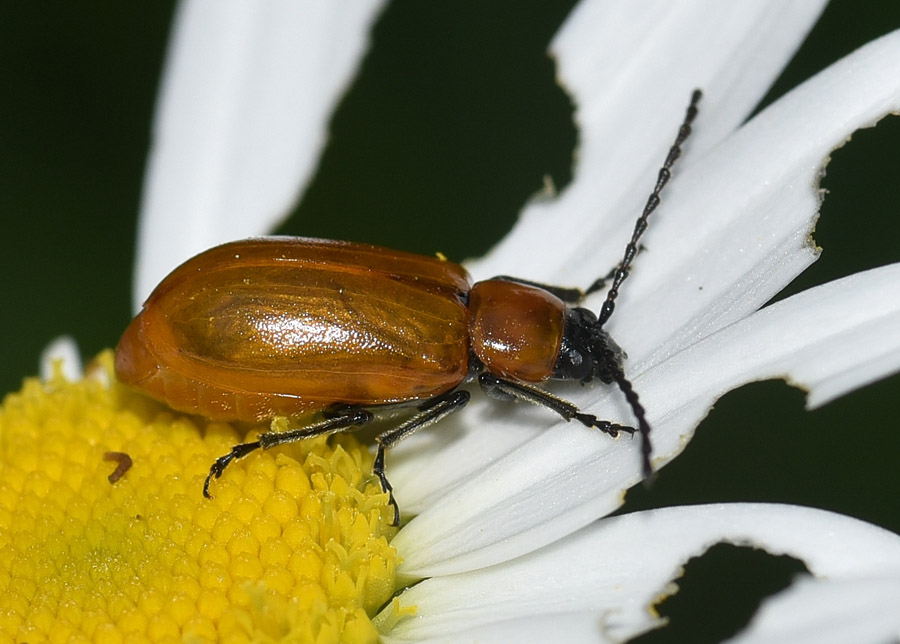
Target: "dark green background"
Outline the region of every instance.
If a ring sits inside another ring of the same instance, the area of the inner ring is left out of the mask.
[[[546,173],[560,185],[567,183],[575,137],[566,97],[556,88],[545,47],[570,7],[568,3],[402,2],[392,4],[375,29],[375,48],[334,119],[334,141],[325,154],[317,179],[284,232],[361,240],[459,259],[483,253],[508,230],[526,199],[539,188]],[[0,8],[0,191],[2,291],[0,393],[18,388],[23,377],[36,372],[38,356],[48,340],[62,333],[74,335],[87,357],[115,343],[130,314],[130,281],[135,223],[152,111],[173,6],[169,2],[2,2]],[[900,531],[897,417],[900,379],[896,376],[811,413],[803,411],[803,394],[780,383],[761,383],[730,394],[719,403],[683,456],[663,471],[650,492],[639,490],[631,497],[629,508],[690,502],[741,500],[778,500],[834,509]],[[900,259],[900,119],[890,119],[877,128],[856,134],[852,143],[835,154],[824,185],[830,190],[815,237],[826,253],[801,279],[802,287]],[[835,1],[766,101],[873,38],[900,26],[900,3]],[[722,592],[697,602],[722,601]],[[719,610],[705,603],[705,619]]]

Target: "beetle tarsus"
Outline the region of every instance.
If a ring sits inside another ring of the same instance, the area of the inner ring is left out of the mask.
[[[613,438],[617,438],[620,432],[632,435],[637,431],[635,428],[614,423],[599,419],[595,416],[579,412],[573,415],[573,419],[579,421],[584,425],[591,428],[595,428],[605,433]]]
[[[218,458],[211,467],[210,471],[205,480],[203,488],[203,494],[208,500],[213,498],[209,492],[209,487],[212,477],[220,478],[224,470],[233,460],[241,458],[254,451],[263,447],[261,441],[254,441],[254,442],[235,445],[229,453]]]
[[[393,489],[388,480],[384,472],[385,448],[384,444],[379,444],[375,460],[373,466],[373,473],[378,477],[383,491],[389,495],[389,503],[392,507],[394,511],[394,517],[390,525],[396,528],[400,523],[400,512],[399,507],[393,495]]]

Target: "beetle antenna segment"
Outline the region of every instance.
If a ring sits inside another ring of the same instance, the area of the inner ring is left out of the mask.
[[[641,457],[643,476],[645,481],[650,479],[653,473],[651,461],[652,443],[651,445],[650,434],[651,429],[646,417],[645,410],[639,401],[639,397],[632,384],[625,376],[623,370],[619,369],[614,373],[615,381],[631,407],[634,414],[638,421],[638,427],[641,437]]]
[[[601,327],[606,323],[613,313],[620,286],[628,276],[630,266],[638,249],[638,243],[647,227],[649,217],[656,209],[660,202],[660,193],[668,182],[671,176],[671,169],[675,162],[681,156],[681,147],[690,135],[692,130],[691,126],[698,113],[698,104],[702,96],[701,90],[695,89],[692,94],[690,102],[674,143],[670,148],[664,163],[659,171],[656,184],[648,199],[641,216],[637,219],[631,240],[627,244],[622,261],[616,270],[605,301],[602,306],[598,318]]]
[[[641,436],[641,458],[643,477],[647,481],[652,475],[652,467],[651,463],[652,445],[650,437],[651,428],[646,418],[646,413],[632,384],[625,375],[622,366],[623,352],[612,340],[608,334],[597,325],[593,353],[604,358],[596,364],[599,368],[596,375],[604,382],[610,384],[615,383],[623,393],[632,410],[638,422],[638,431]]]

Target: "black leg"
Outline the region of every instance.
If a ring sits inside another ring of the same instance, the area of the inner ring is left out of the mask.
[[[496,276],[492,279],[508,281],[536,287],[549,292],[557,297],[565,303],[569,305],[579,305],[587,296],[604,289],[614,278],[619,269],[618,265],[611,269],[606,275],[598,278],[585,290],[575,287],[565,287],[547,284],[505,275]],[[646,249],[641,245],[637,252],[641,252]]]
[[[456,390],[429,400],[419,406],[416,414],[399,425],[380,434],[376,438],[378,445],[375,461],[373,467],[373,473],[379,478],[383,491],[389,494],[389,501],[395,512],[394,520],[391,525],[396,526],[400,524],[400,510],[392,492],[392,487],[387,479],[384,471],[385,461],[385,450],[390,448],[417,431],[439,421],[451,413],[460,410],[469,402],[470,394],[463,390]]]
[[[605,275],[596,279],[583,293],[584,297],[605,289],[610,282],[614,279],[621,265],[618,265],[613,268]],[[645,251],[646,247],[642,245],[638,245],[637,254],[639,254]]]
[[[340,432],[369,423],[373,418],[373,414],[367,410],[355,408],[349,408],[327,418],[322,421],[305,427],[283,432],[268,432],[260,435],[257,441],[235,445],[230,452],[217,459],[213,464],[203,486],[203,493],[206,498],[212,498],[209,492],[209,487],[212,477],[219,478],[227,466],[234,460],[241,458],[258,449],[264,450],[277,446],[325,434]]]
[[[620,425],[599,419],[595,416],[584,413],[574,404],[553,395],[536,387],[522,383],[503,379],[488,373],[482,373],[479,377],[479,384],[487,395],[496,399],[507,400],[519,400],[529,402],[549,409],[557,413],[567,421],[575,420],[588,427],[596,428],[613,437],[617,437],[619,432],[633,434],[636,430],[632,427]]]

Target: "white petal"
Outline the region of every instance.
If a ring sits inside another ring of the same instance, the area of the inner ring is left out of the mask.
[[[602,611],[585,610],[551,614],[523,614],[507,620],[491,622],[454,631],[449,634],[423,638],[411,638],[418,644],[543,644],[547,642],[559,642],[561,634],[565,636],[564,640],[566,644],[600,644],[618,642],[605,631],[604,622],[606,616]],[[385,644],[398,644],[412,640],[404,638],[401,630],[401,637],[383,636],[381,641]]]
[[[670,183],[666,210],[646,234],[647,250],[623,291],[609,329],[631,356],[630,373],[640,372],[682,348],[744,316],[762,305],[813,261],[818,253],[811,237],[820,201],[818,183],[831,151],[845,142],[857,128],[871,126],[888,113],[900,111],[900,31],[872,42],[823,71],[776,102],[696,163],[684,163],[683,172]]]
[[[418,614],[395,625],[389,632],[390,641],[426,641],[432,637],[445,637],[496,622],[530,616],[591,612],[595,617],[597,640],[623,641],[658,624],[650,612],[653,603],[672,590],[669,583],[678,577],[683,564],[718,541],[763,548],[773,554],[787,554],[802,559],[814,575],[833,578],[881,574],[900,577],[900,537],[877,526],[826,511],[783,505],[755,504],[734,504],[670,508],[605,519],[544,549],[509,562],[473,572],[425,580],[400,596],[400,606],[416,605]],[[390,623],[392,606],[375,619]],[[463,642],[476,640],[459,637],[451,641]]]
[[[879,575],[861,578],[833,580],[801,579],[792,587],[766,601],[746,631],[729,640],[729,644],[769,644],[782,642],[792,644],[844,644],[848,642],[895,642],[900,632],[900,612],[896,609],[900,602],[900,577],[896,572],[892,575]]]
[[[61,361],[62,374],[70,381],[79,380],[83,375],[81,357],[76,341],[70,336],[60,336],[51,341],[43,351],[40,358],[40,372],[42,380],[49,380],[53,374],[54,362]]]
[[[875,273],[863,278],[857,297],[881,302],[847,317],[845,299],[828,303],[828,297],[843,298],[849,284],[834,285],[782,310],[784,329],[763,331],[752,340],[752,323],[689,353],[675,353],[759,307],[815,257],[808,238],[818,205],[817,178],[827,153],[857,128],[900,106],[900,31],[868,45],[814,78],[768,109],[671,184],[673,212],[689,221],[660,220],[654,241],[624,293],[615,336],[634,358],[626,367],[654,425],[655,453],[662,463],[677,454],[718,395],[747,381],[786,375],[813,388],[812,405],[896,370],[894,300],[884,296],[881,282],[896,279]],[[460,425],[438,428],[440,448],[426,456],[427,442],[403,446],[388,468],[402,508],[431,506],[398,534],[395,543],[404,548],[404,568],[411,574],[428,575],[463,570],[515,556],[574,530],[620,505],[623,491],[639,478],[635,449],[579,428],[558,425],[540,433],[547,411],[496,406],[478,411],[484,423],[459,432]],[[627,423],[631,415],[619,396],[602,387],[573,392],[560,387],[556,391],[604,418]],[[817,337],[844,332],[838,345],[832,336],[825,352],[806,331],[811,324]],[[519,434],[523,443],[515,452],[516,424],[533,424]],[[628,296],[637,291],[643,299]]]
[[[766,308],[694,345],[647,373],[641,385],[646,385],[649,398],[660,397],[660,405],[655,408],[665,422],[684,415],[684,407],[707,406],[727,391],[746,382],[781,377],[809,391],[808,406],[814,406],[900,370],[900,264],[893,264],[850,276],[806,291]],[[683,441],[669,435],[669,445],[660,448],[678,450]],[[666,400],[677,401],[679,406],[666,408]]]
[[[900,263],[862,273],[812,289],[767,308],[719,332],[643,374],[634,384],[645,399],[653,429],[656,465],[680,453],[696,426],[721,394],[741,384],[763,378],[784,377],[817,391],[819,384],[832,393],[839,387],[855,386],[900,368]],[[446,494],[402,529],[393,542],[405,555],[400,570],[410,576],[429,576],[469,570],[517,556],[554,540],[611,511],[621,503],[621,480],[637,480],[637,461],[635,448],[581,428],[557,424]],[[877,357],[894,356],[894,363]]]
[[[573,94],[581,141],[573,183],[556,201],[531,204],[523,213],[518,226],[483,260],[469,266],[477,278],[509,274],[552,282],[585,286],[618,262],[634,222],[647,197],[694,87],[705,90],[701,121],[689,146],[688,155],[697,158],[735,130],[749,114],[815,22],[826,2],[791,2],[748,0],[724,3],[708,0],[691,2],[596,0],[580,2],[551,44],[551,53],[557,58],[561,83]],[[540,258],[539,274],[535,274],[535,256]],[[558,253],[546,253],[547,248],[566,250]]]
[[[808,391],[807,405],[811,407],[900,370],[900,263],[854,275],[811,289],[768,307],[710,336],[645,373],[635,384],[653,411],[655,462],[661,464],[681,452],[699,422],[722,394],[743,384],[758,380],[781,378]]]
[[[188,0],[180,5],[170,46],[157,112],[141,212],[135,294],[137,305],[169,270],[196,252],[226,240],[262,234],[272,229],[288,210],[309,177],[325,141],[328,118],[365,49],[371,23],[382,4],[381,0],[331,2],[293,1],[250,3],[231,0]]]

